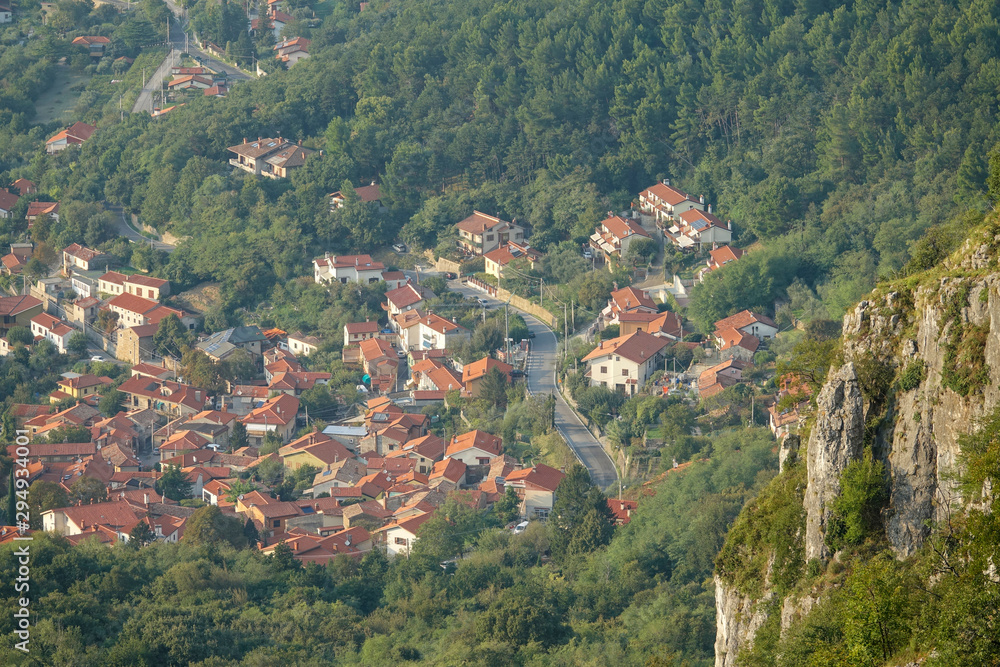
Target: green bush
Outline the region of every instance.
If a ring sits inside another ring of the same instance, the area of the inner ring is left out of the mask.
[[[907,365],[900,377],[899,385],[901,390],[906,391],[910,391],[918,387],[925,377],[925,370],[923,362],[919,360],[914,360]]]
[[[833,551],[861,544],[880,529],[880,514],[889,497],[886,483],[885,470],[882,461],[875,461],[870,448],[866,448],[862,458],[849,463],[841,475],[840,486],[840,494],[832,503],[832,515],[827,525],[825,540],[828,547]]]

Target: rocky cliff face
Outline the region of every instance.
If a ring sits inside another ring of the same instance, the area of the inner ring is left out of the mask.
[[[828,555],[824,540],[824,529],[830,514],[829,503],[839,494],[841,473],[850,461],[860,456],[862,449],[864,425],[862,396],[853,362],[847,364],[831,374],[817,397],[816,417],[807,446],[807,470],[808,480],[804,502],[807,514],[805,543],[806,559],[824,558]]]
[[[1000,405],[1000,274],[997,270],[1000,234],[992,230],[968,243],[946,263],[909,283],[877,291],[844,317],[842,366],[832,370],[817,398],[817,409],[806,452],[808,480],[804,501],[806,512],[805,559],[830,557],[823,539],[830,501],[839,493],[839,477],[845,466],[864,451],[866,423],[874,456],[884,462],[889,477],[890,501],[883,520],[887,541],[900,558],[913,554],[930,532],[929,523],[944,520],[962,501],[955,480],[963,435],[973,432],[977,421]],[[762,604],[775,595],[770,590],[754,603],[717,578],[717,667],[735,665],[738,653],[750,646],[773,604]],[[888,369],[894,379],[884,402],[875,405],[863,396],[858,378],[860,367]],[[782,632],[815,605],[823,591],[814,591],[806,597],[783,599],[780,607]]]
[[[764,603],[774,595],[762,600],[756,601],[728,586],[717,576],[714,576],[717,617],[717,636],[715,644],[716,667],[735,667],[740,650],[752,642],[757,632],[768,618]]]

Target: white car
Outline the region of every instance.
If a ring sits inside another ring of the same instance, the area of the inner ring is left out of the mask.
[[[107,360],[101,355],[96,355],[91,358],[92,363],[93,362],[103,362]]]
[[[583,252],[583,257],[588,260],[592,259],[592,252],[590,248],[586,248]]]
[[[529,521],[523,521],[516,525],[513,529],[513,534],[519,534],[524,532],[529,525]]]
[[[392,249],[396,252],[401,254],[407,252],[406,245],[399,243],[392,245]]]
[[[484,308],[488,308],[489,306],[489,302],[482,298],[477,298],[477,302],[480,306]]]

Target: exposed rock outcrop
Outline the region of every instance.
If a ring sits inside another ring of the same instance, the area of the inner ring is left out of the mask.
[[[739,653],[745,647],[751,644],[757,632],[768,618],[765,602],[773,597],[773,593],[768,594],[762,601],[755,601],[725,584],[719,577],[714,576],[717,619],[717,636],[715,644],[715,667],[735,667]]]
[[[816,419],[807,446],[807,484],[804,503],[807,514],[806,522],[805,559],[824,558],[828,555],[824,540],[824,530],[830,515],[829,503],[839,494],[841,473],[850,461],[859,457],[863,447],[864,420],[862,395],[853,363],[847,363],[835,372],[831,372],[817,399]]]

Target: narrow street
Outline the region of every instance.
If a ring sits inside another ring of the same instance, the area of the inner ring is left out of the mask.
[[[531,341],[531,350],[526,376],[529,391],[533,394],[552,394],[555,399],[555,426],[582,463],[588,469],[595,484],[603,489],[609,489],[618,479],[616,468],[606,450],[586,427],[577,414],[567,403],[556,387],[556,364],[558,356],[558,340],[550,328],[531,315],[509,306],[523,317],[529,329],[536,336]],[[468,298],[483,298],[494,309],[502,306],[502,302],[462,283],[458,280],[452,280],[447,282],[450,290],[457,292]],[[425,275],[439,275],[438,272],[420,272]]]

